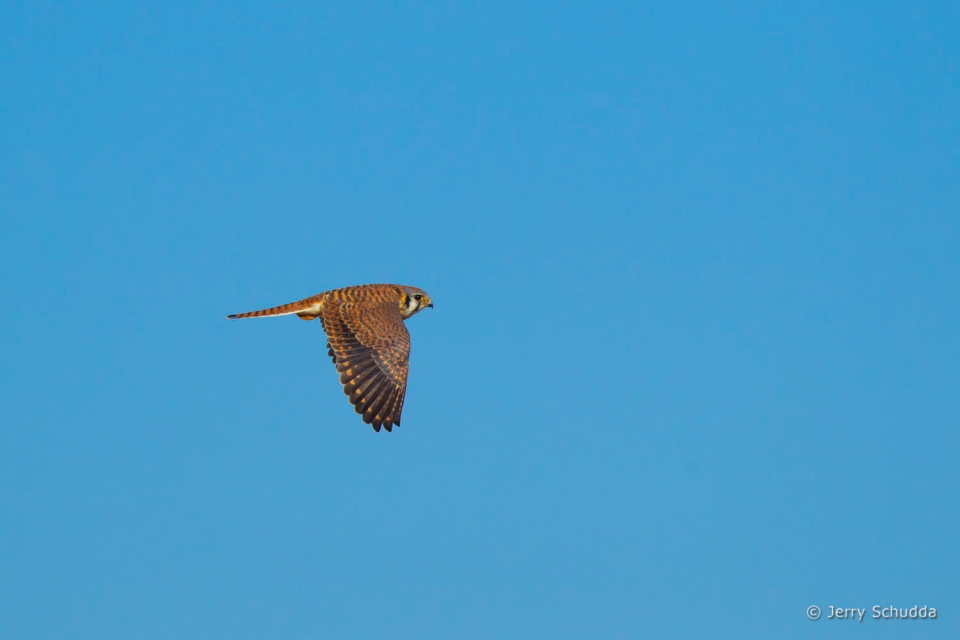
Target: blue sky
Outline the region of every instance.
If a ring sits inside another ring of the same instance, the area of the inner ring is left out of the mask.
[[[950,3],[659,3],[354,4],[332,7],[207,3],[6,4],[0,10],[0,327],[0,636],[40,638],[588,638],[960,638],[959,411],[960,295],[960,9]],[[288,318],[228,323],[223,315],[288,302],[331,288],[367,282],[396,282],[423,287],[437,306],[408,321],[414,347],[402,428],[378,435],[360,422],[341,392],[318,325]],[[808,607],[934,606],[941,614],[935,622],[806,620]]]

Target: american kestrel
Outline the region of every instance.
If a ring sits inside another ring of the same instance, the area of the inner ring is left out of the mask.
[[[416,287],[390,284],[370,284],[331,290],[291,303],[271,308],[226,316],[232,319],[287,315],[294,314],[305,321],[319,318],[327,337],[328,355],[332,358],[345,392],[358,415],[378,433],[382,425],[389,432],[395,424],[399,427],[407,380],[410,345],[410,336],[403,322],[426,307],[434,307],[428,293]]]

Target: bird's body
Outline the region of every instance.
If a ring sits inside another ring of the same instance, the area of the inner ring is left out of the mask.
[[[430,297],[419,288],[404,285],[374,284],[334,289],[292,303],[261,310],[227,316],[231,319],[295,315],[304,320],[319,319],[327,336],[328,354],[333,360],[346,394],[362,419],[379,432],[381,425],[389,431],[400,422],[407,380],[410,340],[404,321],[424,308],[433,307]]]

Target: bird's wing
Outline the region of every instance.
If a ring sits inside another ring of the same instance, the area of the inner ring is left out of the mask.
[[[371,424],[377,432],[382,426],[391,431],[393,425],[399,425],[404,400],[408,370],[410,339],[396,302],[345,302],[334,305],[328,300],[319,316],[328,339],[328,353],[333,359],[346,395],[365,423]]]

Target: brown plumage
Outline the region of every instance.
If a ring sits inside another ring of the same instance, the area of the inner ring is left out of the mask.
[[[408,370],[410,338],[403,321],[425,308],[433,306],[430,297],[421,289],[405,285],[375,284],[335,289],[295,302],[272,308],[226,316],[232,319],[287,315],[296,315],[305,321],[319,318],[327,337],[328,354],[334,362],[346,395],[363,421],[379,432],[381,426],[390,432],[395,424],[399,426],[404,400]]]

